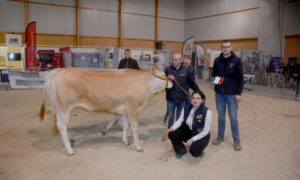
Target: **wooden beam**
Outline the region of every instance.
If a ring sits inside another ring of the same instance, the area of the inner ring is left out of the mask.
[[[24,3],[24,8],[25,12],[24,10],[25,16],[25,32],[28,24],[28,0],[25,0]]]
[[[123,0],[119,0],[119,33],[118,46],[121,47],[123,46],[123,42],[122,27],[122,18],[123,4]]]
[[[158,41],[158,35],[159,31],[158,33],[159,27],[158,23],[159,19],[159,0],[155,0],[155,37],[154,46],[156,49],[156,44]],[[154,54],[159,54],[159,51],[155,50]]]
[[[79,5],[80,7],[80,0],[76,0],[76,45],[79,46],[80,46],[80,22],[79,17],[80,9]]]

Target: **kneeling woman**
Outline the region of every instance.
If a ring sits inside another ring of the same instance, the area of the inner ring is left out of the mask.
[[[165,136],[168,135],[173,145],[174,150],[176,154],[176,158],[180,158],[187,152],[186,147],[190,148],[189,150],[192,156],[199,157],[202,153],[205,147],[208,145],[210,137],[210,130],[212,118],[212,114],[210,110],[205,106],[205,96],[202,91],[198,90],[193,92],[192,97],[191,104],[186,105],[181,113],[181,115],[177,121],[167,130],[164,133]]]

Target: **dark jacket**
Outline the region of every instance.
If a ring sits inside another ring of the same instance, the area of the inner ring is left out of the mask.
[[[205,125],[206,116],[208,108],[202,104],[195,112],[193,117],[192,128],[192,135],[194,136],[202,132]],[[181,125],[180,127],[186,125],[186,121],[188,117],[193,106],[192,104],[189,104],[184,107],[184,120]],[[209,133],[202,139],[209,139],[210,137],[210,133]]]
[[[138,64],[137,61],[131,58],[127,59],[129,60],[125,59],[122,59],[119,64],[118,69],[122,69],[126,68],[133,69],[140,69]]]
[[[173,66],[171,65],[165,69],[165,72],[166,76],[170,75],[174,75],[175,77],[175,79],[182,88],[187,92],[189,92],[189,87],[194,90],[195,90],[199,89],[198,85],[195,82],[190,70],[188,68],[184,67],[181,65],[178,70]],[[167,101],[185,101],[185,100],[187,96],[178,86],[174,81],[173,83],[173,87],[169,89],[166,89],[166,97]]]
[[[241,60],[233,53],[235,52],[231,52],[231,56],[229,58],[225,58],[223,57],[223,53],[221,53],[221,55],[215,59],[214,63],[212,76],[215,77],[215,76],[224,77],[224,79],[223,83],[219,85],[215,85],[215,92],[222,94],[234,94],[239,95],[242,93],[243,87],[243,68]]]

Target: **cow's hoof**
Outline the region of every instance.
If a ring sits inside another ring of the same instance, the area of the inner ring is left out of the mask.
[[[74,155],[74,151],[71,149],[72,150],[68,150],[64,149],[64,151],[68,154],[66,155],[70,156]]]
[[[142,149],[136,151],[139,152],[144,153],[144,150]]]
[[[106,132],[104,131],[102,131],[102,136],[105,136],[106,134]]]
[[[131,145],[127,142],[123,142],[124,146],[128,146]]]

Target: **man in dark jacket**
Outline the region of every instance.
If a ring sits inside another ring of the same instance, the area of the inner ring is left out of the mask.
[[[184,106],[187,94],[189,94],[189,87],[194,90],[198,90],[199,88],[197,84],[195,82],[189,69],[181,65],[181,55],[177,53],[173,55],[172,64],[172,65],[166,68],[165,71],[167,77],[172,81],[173,81],[173,87],[169,89],[166,90],[166,97],[168,110],[169,122],[168,127],[170,128],[173,124],[175,112],[176,109],[176,118],[178,119],[182,110]]]
[[[231,43],[229,41],[225,41],[221,44],[222,52],[219,57],[215,59],[213,68],[213,72],[212,77],[224,77],[223,83],[215,84],[215,89],[216,103],[218,114],[218,136],[213,142],[214,145],[218,145],[224,141],[225,125],[225,121],[226,105],[227,103],[228,111],[231,123],[232,136],[234,141],[234,149],[239,152],[241,149],[239,133],[239,129],[237,116],[238,104],[241,99],[241,95],[243,88],[243,68],[241,60],[232,51]]]
[[[126,49],[124,53],[125,57],[125,58],[121,60],[119,64],[118,69],[122,69],[126,68],[133,69],[140,69],[138,64],[137,61],[131,58],[131,51],[128,49]]]

